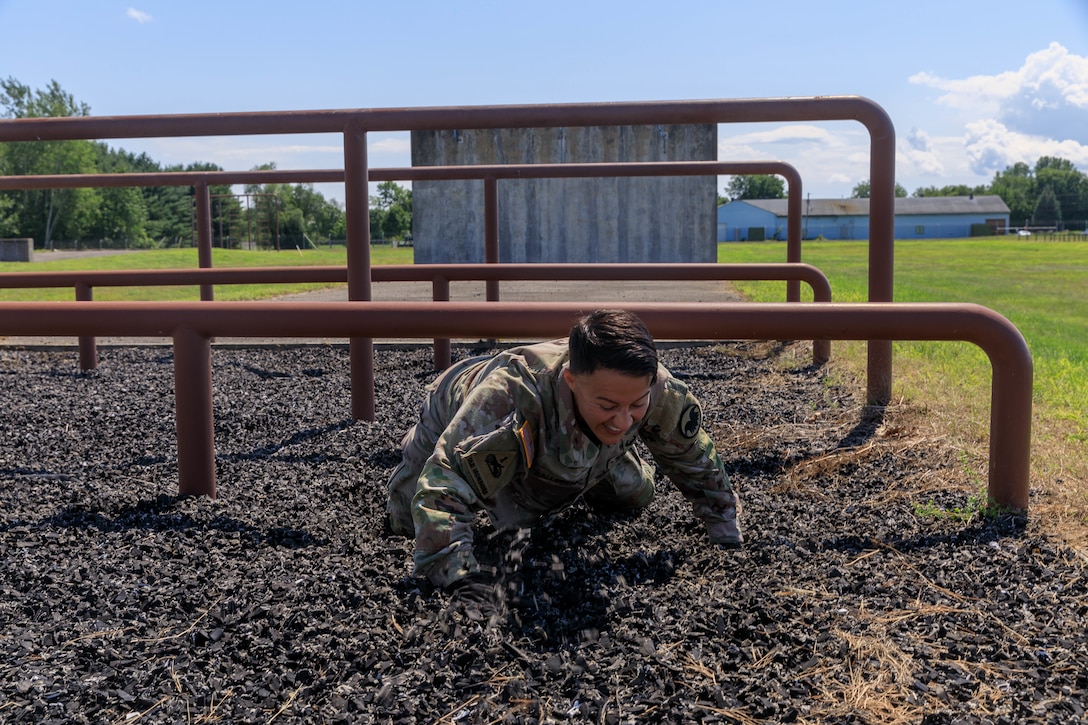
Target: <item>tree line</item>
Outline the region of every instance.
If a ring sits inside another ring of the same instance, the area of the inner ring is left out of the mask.
[[[189,186],[0,190],[0,237],[32,237],[37,248],[53,248],[56,242],[90,244],[109,247],[164,247],[192,245],[195,235],[195,189]],[[347,238],[344,205],[316,191],[313,184],[283,184],[246,185],[240,194],[227,185],[210,185],[213,244],[227,247],[292,248]],[[15,142],[0,144],[0,175],[193,172],[223,171],[217,164],[202,162],[164,166],[144,153],[136,154],[95,141]],[[44,89],[33,89],[11,77],[0,81],[0,118],[89,116],[90,108],[53,81]],[[391,182],[384,182],[370,199],[372,239],[401,240],[411,237],[411,191]],[[274,161],[254,170],[274,170]]]
[[[1001,197],[1010,210],[1010,227],[1041,227],[1075,231],[1088,231],[1088,175],[1078,171],[1072,162],[1061,158],[1044,156],[1031,165],[1020,161],[995,174],[990,184],[977,186],[957,185],[918,187],[911,196],[916,198],[934,197],[995,195]],[[778,175],[732,176],[725,196],[719,196],[719,205],[735,200],[752,199],[785,199],[787,195],[784,181]],[[853,188],[851,198],[869,198],[871,184],[864,180]],[[906,189],[896,182],[895,195],[902,198],[908,196]]]

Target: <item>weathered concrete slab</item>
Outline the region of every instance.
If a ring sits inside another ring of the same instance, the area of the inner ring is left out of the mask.
[[[499,180],[498,188],[499,244],[500,261],[514,263],[712,262],[716,260],[716,178],[708,177],[673,177]],[[418,131],[412,132],[412,162],[414,166],[530,163],[588,163],[716,160],[717,128],[714,124],[567,128]],[[413,184],[413,234],[416,263],[484,263],[485,226],[483,181],[419,181]]]

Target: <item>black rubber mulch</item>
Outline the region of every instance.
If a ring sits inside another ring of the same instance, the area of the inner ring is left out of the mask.
[[[873,411],[857,406],[857,390],[804,365],[805,345],[734,344],[665,350],[665,362],[693,386],[742,495],[748,544],[741,552],[712,549],[686,503],[668,483],[648,510],[633,519],[604,519],[577,505],[542,525],[527,540],[480,530],[480,556],[501,572],[506,614],[481,621],[410,576],[411,541],[383,534],[383,486],[431,372],[429,349],[377,351],[379,420],[355,423],[348,414],[348,356],[344,347],[215,350],[214,369],[219,499],[177,497],[171,354],[169,348],[106,348],[99,372],[80,375],[73,352],[0,351],[0,721],[46,723],[428,723],[551,722],[1064,723],[1082,720],[1088,701],[1086,561],[1074,551],[1026,529],[1024,517],[977,514],[982,487],[958,453],[916,437],[903,410]]]

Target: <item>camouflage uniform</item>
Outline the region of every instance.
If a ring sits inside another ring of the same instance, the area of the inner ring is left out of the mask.
[[[403,438],[403,459],[389,480],[389,522],[394,531],[415,537],[414,569],[439,585],[447,585],[479,569],[472,551],[475,512],[484,509],[498,529],[521,528],[583,497],[592,506],[620,510],[644,507],[654,498],[653,467],[642,460],[632,446],[639,437],[658,464],[691,503],[714,543],[737,544],[743,540],[737,521],[737,499],[712,441],[702,428],[700,405],[684,384],[660,366],[645,416],[615,445],[600,445],[578,426],[572,393],[561,374],[569,358],[566,339],[507,350],[494,356],[470,358],[453,365],[428,387],[418,423]]]

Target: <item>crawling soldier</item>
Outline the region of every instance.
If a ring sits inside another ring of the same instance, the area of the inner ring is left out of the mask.
[[[702,429],[700,404],[684,385],[659,364],[653,338],[639,318],[625,311],[605,310],[591,313],[574,323],[569,338],[510,349],[493,356],[474,357],[453,365],[428,387],[419,420],[403,438],[403,459],[389,480],[388,521],[393,532],[415,537],[414,569],[437,585],[455,590],[479,585],[479,567],[473,553],[474,513],[484,509],[497,529],[524,528],[581,498],[595,511],[628,512],[647,506],[654,496],[654,468],[637,454],[633,443],[640,438],[662,470],[692,504],[695,516],[705,522],[711,542],[728,547],[739,547],[743,540],[737,518],[738,500],[710,436]]]

